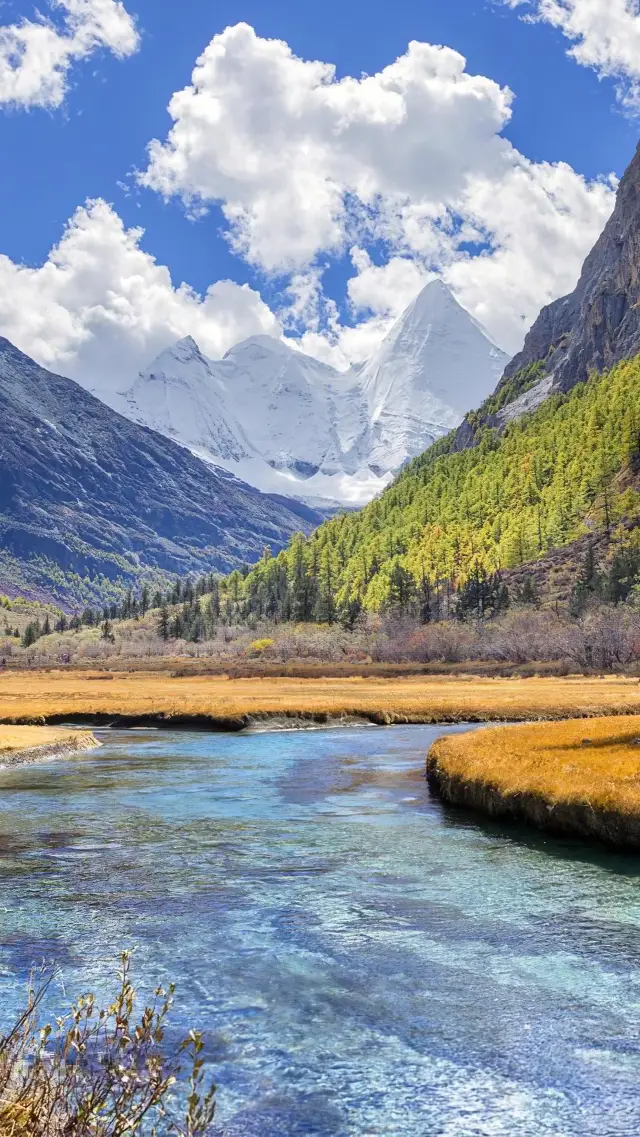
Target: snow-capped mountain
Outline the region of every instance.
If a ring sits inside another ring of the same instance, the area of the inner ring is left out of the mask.
[[[488,332],[458,302],[448,287],[437,279],[426,285],[391,329],[372,358],[361,369],[359,377],[366,400],[371,426],[369,464],[381,470],[396,471],[409,459],[424,451],[433,441],[459,425],[466,412],[478,406],[494,389],[510,357],[491,341]]]
[[[122,414],[186,445],[192,451],[260,489],[316,503],[324,501],[361,505],[375,495],[404,463],[460,423],[466,411],[479,404],[494,389],[508,359],[440,280],[430,282],[395,324],[373,357],[362,366],[343,373],[267,335],[254,336],[233,347],[222,360],[208,360],[189,336],[162,353],[128,388],[116,394],[96,393]]]

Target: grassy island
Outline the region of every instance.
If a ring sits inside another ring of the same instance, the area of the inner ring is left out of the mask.
[[[533,723],[487,729],[477,733],[441,738],[431,747],[426,768],[430,782],[447,802],[477,808],[496,816],[509,816],[529,821],[539,827],[603,840],[616,845],[640,849],[640,716],[628,716],[617,719],[597,718],[587,722],[575,720],[551,723]]]
[[[13,726],[2,725],[0,729],[0,767],[52,757],[61,756],[92,748],[98,745],[97,740],[90,731],[67,730],[40,726]]]

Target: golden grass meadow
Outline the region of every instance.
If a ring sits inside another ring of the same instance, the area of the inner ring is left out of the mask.
[[[549,805],[576,803],[598,810],[640,816],[640,717],[625,716],[618,719],[600,718],[588,722],[572,720],[552,723],[529,723],[488,729],[469,734],[450,736],[437,740],[430,749],[429,761],[437,765],[441,775],[468,783],[478,783],[496,790],[505,798],[527,794],[541,798]]]
[[[477,722],[575,718],[640,713],[640,684],[637,679],[624,677],[492,678],[432,676],[406,676],[398,679],[352,678],[303,679],[287,678],[230,679],[224,676],[171,676],[164,673],[121,673],[57,671],[16,671],[0,676],[0,723],[36,723],[94,716],[133,719],[179,720],[182,725],[193,719],[215,726],[241,726],[255,717],[323,717],[358,716],[376,722]]]
[[[41,747],[75,746],[78,741],[92,739],[91,733],[87,731],[67,730],[52,727],[30,726],[17,726],[5,725],[0,727],[0,765],[3,758],[21,752]]]

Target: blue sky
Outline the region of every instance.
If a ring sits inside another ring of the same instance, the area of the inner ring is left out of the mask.
[[[206,3],[201,0],[125,0],[126,13],[137,23],[139,46],[118,58],[106,43],[73,62],[66,74],[67,90],[60,105],[46,107],[9,100],[0,106],[0,253],[8,258],[13,276],[2,282],[6,289],[14,278],[24,287],[24,305],[67,305],[70,323],[84,318],[62,290],[52,298],[44,277],[15,276],[20,264],[39,270],[77,208],[90,197],[109,203],[126,227],[143,226],[140,248],[169,269],[174,287],[185,281],[202,295],[217,280],[229,279],[258,291],[273,314],[300,335],[308,331],[305,347],[321,355],[350,351],[340,329],[367,324],[366,344],[374,341],[397,312],[364,278],[361,265],[354,294],[347,291],[355,266],[348,250],[356,243],[382,268],[391,258],[402,258],[403,285],[395,290],[404,302],[421,278],[409,274],[407,261],[421,274],[439,271],[438,259],[405,234],[390,238],[388,214],[362,238],[349,230],[336,244],[306,257],[281,245],[282,265],[256,247],[234,252],[223,234],[229,223],[216,199],[217,169],[210,194],[197,191],[208,212],[194,220],[188,213],[195,175],[184,176],[170,200],[165,199],[167,171],[157,173],[152,189],[138,184],[133,171],[147,168],[146,147],[152,138],[165,142],[172,122],[166,110],[173,93],[187,86],[197,57],[223,29],[243,22],[254,28],[259,40],[284,40],[295,57],[334,64],[337,78],[377,74],[403,56],[410,41],[447,46],[466,57],[466,75],[484,77],[515,95],[511,117],[495,134],[509,141],[526,164],[565,163],[590,186],[599,177],[623,173],[638,139],[638,118],[618,98],[622,63],[616,75],[602,77],[603,66],[582,66],[567,54],[572,42],[564,29],[522,19],[525,9],[500,2],[411,0],[326,0],[320,5],[304,5],[287,0]],[[553,273],[545,262],[539,293],[531,288],[509,320],[499,313],[509,286],[504,265],[494,301],[481,311],[481,292],[494,286],[484,278],[472,280],[464,258],[472,244],[441,254],[444,274],[466,304],[486,320],[493,334],[515,350],[519,325],[568,280],[566,264]],[[90,366],[95,356],[72,342],[61,344],[47,327],[28,327],[0,302],[0,329],[43,360],[71,373]],[[585,239],[571,235],[569,253],[551,232],[546,260],[569,261],[572,275],[610,208],[610,198],[576,201],[573,184],[558,205],[558,215],[575,210],[575,228]],[[0,4],[0,21],[7,27],[34,20],[34,5],[23,0]],[[315,297],[287,316],[292,274],[303,278]],[[87,323],[78,339],[93,337],[97,350],[109,350],[111,342]],[[458,195],[445,202],[456,221],[467,218]],[[210,338],[210,351],[234,333],[226,315],[226,331]],[[128,366],[127,350],[113,340],[118,366]],[[64,9],[49,12],[56,27],[63,30]],[[412,208],[423,192],[411,174]],[[476,243],[475,252],[491,250],[492,236]],[[239,320],[238,332],[250,330],[252,316]],[[394,208],[407,186],[393,186]],[[162,344],[155,333],[149,337],[149,352]],[[514,277],[533,270],[513,264]],[[491,233],[492,220],[481,215],[481,225]],[[232,132],[234,112],[231,106],[226,121]],[[261,314],[262,326],[269,331],[269,315]],[[364,350],[351,339],[351,354]],[[497,233],[493,245],[511,239]],[[382,185],[387,171],[374,170]],[[431,111],[424,131],[434,125]],[[225,162],[218,152],[210,162]],[[135,349],[143,358],[145,342]]]

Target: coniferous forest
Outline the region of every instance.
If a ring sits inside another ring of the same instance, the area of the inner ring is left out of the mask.
[[[500,609],[506,602],[501,572],[531,562],[587,533],[604,533],[624,551],[636,539],[625,536],[620,524],[635,515],[639,505],[640,429],[637,394],[640,377],[640,356],[573,388],[569,394],[555,394],[536,410],[507,426],[503,433],[481,426],[474,447],[456,452],[453,433],[412,462],[383,494],[358,513],[346,513],[322,525],[309,539],[298,533],[275,558],[268,551],[251,571],[235,571],[216,585],[215,608],[225,607],[238,618],[353,623],[361,612],[393,612],[413,615],[424,622],[449,616],[468,604],[478,616]]]

